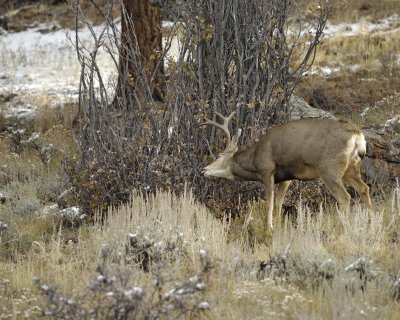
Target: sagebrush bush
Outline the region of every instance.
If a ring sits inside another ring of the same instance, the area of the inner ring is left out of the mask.
[[[184,230],[178,230],[180,229],[164,231],[162,223],[160,223],[158,228],[151,230],[138,226],[129,235],[129,241],[126,247],[127,254],[126,259],[139,265],[145,271],[149,271],[151,266],[151,265],[166,262],[172,263],[177,260],[185,259],[189,252],[188,244],[184,237]]]
[[[131,282],[129,268],[114,268],[106,264],[108,250],[103,248],[101,253],[103,261],[96,269],[97,276],[89,282],[86,290],[78,295],[73,293],[66,294],[59,291],[55,285],[44,284],[39,277],[34,277],[35,284],[47,301],[42,314],[55,319],[140,319],[146,320],[169,319],[181,319],[185,318],[196,319],[211,306],[204,296],[207,289],[207,279],[212,268],[210,259],[205,252],[201,252],[201,258],[202,264],[198,272],[182,283],[173,285],[168,281],[169,273],[165,266],[159,264],[157,272],[152,273],[151,285]]]

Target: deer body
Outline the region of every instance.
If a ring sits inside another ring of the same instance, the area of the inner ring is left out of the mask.
[[[278,213],[280,214],[284,196],[292,180],[313,180],[321,178],[324,183],[337,200],[341,209],[348,211],[350,204],[350,196],[343,184],[343,180],[356,190],[370,210],[372,206],[369,194],[369,187],[362,181],[360,173],[361,161],[366,152],[366,143],[362,132],[354,125],[346,121],[333,119],[305,119],[293,121],[272,128],[254,145],[244,150],[238,151],[237,143],[241,133],[240,129],[231,141],[227,126],[233,114],[229,118],[220,117],[224,119],[224,126],[209,120],[204,124],[216,125],[227,133],[228,141],[228,146],[220,155],[218,159],[204,169],[205,176],[256,181],[260,181],[264,184],[268,209],[268,224],[272,229],[272,215],[274,203],[274,185],[279,184],[275,201]]]

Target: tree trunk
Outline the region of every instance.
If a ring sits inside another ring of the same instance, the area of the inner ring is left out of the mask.
[[[163,70],[163,65],[161,60],[162,51],[161,11],[159,7],[150,4],[148,0],[123,0],[122,17],[121,46],[119,65],[119,74],[116,93],[116,101],[123,102],[133,106],[132,94],[135,94],[140,97],[145,97],[150,95],[157,100],[162,100],[163,94],[162,88]]]

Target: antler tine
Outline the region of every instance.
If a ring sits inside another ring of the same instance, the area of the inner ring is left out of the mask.
[[[228,117],[224,117],[224,116],[217,112],[214,112],[223,120],[223,124],[220,124],[216,122],[209,119],[205,118],[205,122],[199,125],[200,126],[206,125],[208,124],[219,128],[224,132],[227,137],[227,145],[230,145],[231,141],[231,137],[228,126],[229,126],[229,122],[230,122],[235,112],[232,112]]]
[[[227,118],[218,112],[214,112],[223,120],[223,125],[220,126],[220,127],[226,134],[228,138],[228,146],[231,142],[231,136],[229,130],[229,123],[234,115],[235,113],[235,111],[233,111]]]
[[[227,117],[225,117],[221,114],[217,112],[215,112],[223,121],[225,126],[227,126],[228,128],[229,123],[231,120],[235,113],[235,111],[234,111]]]
[[[227,137],[227,143],[228,145],[231,141],[231,138],[230,133],[227,126],[223,125],[220,124],[214,121],[210,120],[206,118],[205,117],[205,122],[199,125],[199,126],[210,125],[214,126],[221,129],[225,134]]]

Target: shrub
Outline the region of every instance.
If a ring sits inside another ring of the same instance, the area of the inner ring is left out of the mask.
[[[138,44],[134,38],[128,48],[123,48],[115,35],[120,34],[110,16],[91,53],[80,47],[76,47],[82,68],[80,98],[79,157],[67,165],[67,172],[80,200],[80,206],[90,215],[98,208],[103,211],[110,205],[118,205],[128,200],[132,188],[145,192],[171,188],[178,194],[183,192],[186,184],[194,185],[197,198],[213,209],[237,210],[239,204],[255,197],[259,188],[257,184],[238,184],[230,182],[209,182],[202,176],[201,171],[207,161],[218,153],[217,147],[209,147],[222,142],[213,128],[198,130],[200,119],[206,116],[210,119],[215,111],[226,114],[234,110],[238,112],[237,126],[244,126],[243,142],[255,141],[261,134],[262,128],[288,119],[290,112],[288,101],[297,81],[308,67],[332,6],[326,3],[313,12],[307,40],[302,46],[296,46],[298,40],[284,33],[292,2],[279,0],[247,2],[233,0],[226,4],[219,1],[190,1],[173,3],[167,2],[164,8],[177,23],[172,29],[179,30],[183,47],[177,62],[169,60],[165,84],[165,94],[162,102],[155,101],[150,93],[160,84],[145,78],[146,71],[141,60]],[[121,72],[117,81],[111,81],[111,90],[105,83],[96,61],[97,54],[106,43],[127,54],[120,59],[120,70],[135,70],[135,76]],[[80,8],[74,7],[81,22],[90,28],[90,24],[80,12]],[[99,87],[93,86],[98,79]],[[237,197],[238,192],[242,194],[242,199]]]
[[[34,281],[37,287],[46,299],[46,306],[43,311],[44,315],[57,319],[155,319],[181,319],[188,314],[191,319],[198,318],[200,314],[205,312],[210,306],[208,302],[204,300],[204,294],[207,288],[206,283],[211,267],[210,259],[204,251],[200,253],[202,264],[199,271],[183,283],[172,286],[163,275],[168,272],[160,264],[158,272],[153,274],[152,286],[132,284],[129,269],[122,270],[114,269],[105,263],[109,253],[107,249],[102,249],[103,262],[96,268],[97,276],[89,284],[84,293],[77,296],[60,292],[56,286],[44,284],[39,278],[35,277]]]

